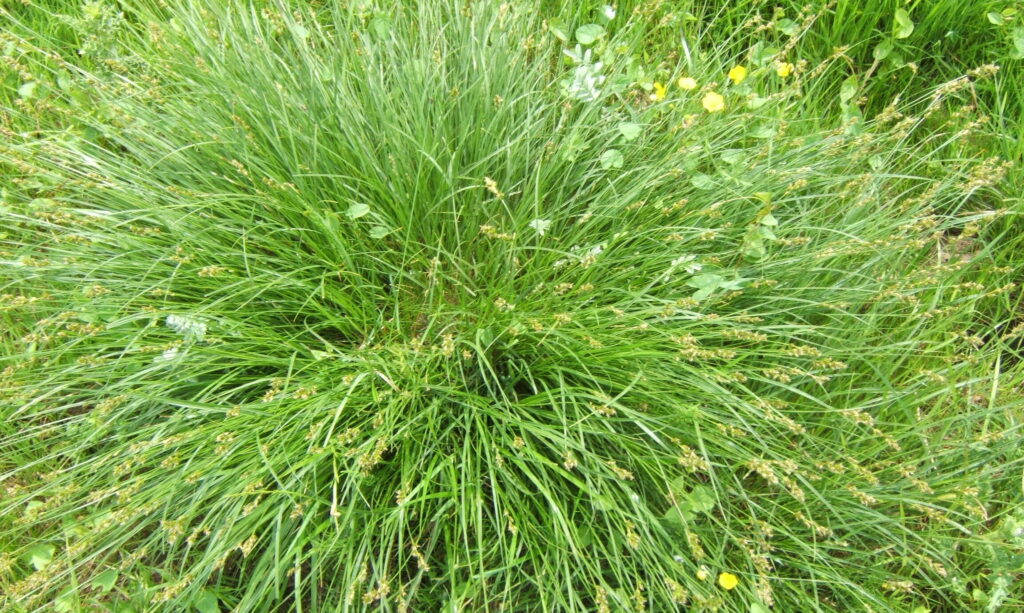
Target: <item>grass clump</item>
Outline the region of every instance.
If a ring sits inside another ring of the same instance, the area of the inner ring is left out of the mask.
[[[740,78],[733,57],[710,50],[677,65],[667,59],[647,91],[641,56],[645,17],[596,12],[590,27],[544,21],[524,5],[422,3],[392,11],[327,3],[313,9],[189,0],[173,11],[134,2],[84,68],[17,37],[17,61],[42,84],[5,108],[3,278],[3,365],[0,533],[4,606],[16,611],[108,605],[116,610],[372,611],[958,610],[1021,605],[1011,588],[1021,543],[1020,485],[1018,265],[1004,260],[1020,210],[999,191],[1007,163],[970,155],[972,77],[881,115],[824,126],[800,94],[822,73],[778,70],[783,58],[760,53]]]

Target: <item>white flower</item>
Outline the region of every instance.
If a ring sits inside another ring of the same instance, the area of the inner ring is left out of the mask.
[[[694,261],[697,257],[696,255],[688,254],[679,257],[671,261],[668,270],[662,276],[663,283],[671,281],[671,275],[680,265],[685,265],[683,269],[690,275],[701,270],[702,265]]]
[[[609,5],[605,5],[601,8],[606,19],[611,20],[616,16],[616,10],[613,6]]]
[[[592,264],[595,258],[603,252],[605,247],[605,243],[601,243],[592,247],[585,252],[581,253],[583,247],[579,245],[574,245],[570,248],[569,253],[570,258],[565,258],[557,260],[553,265],[554,269],[559,269],[571,263],[578,264],[583,263],[587,265]]]
[[[161,355],[154,358],[153,362],[157,363],[162,362],[166,362],[174,360],[179,354],[179,349],[175,346],[164,351]]]
[[[528,225],[537,232],[539,236],[544,236],[551,224],[551,220],[539,219],[534,219]]]
[[[203,341],[207,330],[206,324],[194,319],[173,314],[166,317],[166,325],[177,333],[183,336],[185,340]]]
[[[684,263],[690,262],[696,259],[696,255],[684,255],[680,257],[673,260],[670,265],[672,269]]]
[[[685,255],[676,259],[671,262],[670,270],[675,268],[682,264],[687,264],[683,269],[689,274],[693,274],[703,269],[702,265],[694,261],[697,257],[694,255]]]

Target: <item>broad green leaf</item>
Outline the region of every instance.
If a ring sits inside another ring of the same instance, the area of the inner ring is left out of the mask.
[[[626,141],[631,141],[637,138],[640,134],[642,130],[641,126],[635,123],[629,122],[622,122],[618,124],[618,130]]]
[[[564,42],[569,42],[569,38],[566,27],[561,19],[555,18],[548,21],[548,29],[555,37]]]
[[[774,227],[778,226],[778,221],[771,213],[767,213],[761,218],[760,223],[765,226]]]
[[[716,182],[709,176],[702,173],[696,173],[691,179],[691,184],[698,189],[707,190],[714,188]]]
[[[350,206],[346,212],[347,217],[354,220],[364,216],[369,213],[370,209],[369,205],[364,203],[355,203]]]
[[[727,149],[722,152],[720,156],[722,160],[731,165],[740,163],[745,158],[745,152],[741,149]]]
[[[110,591],[117,581],[119,574],[117,569],[109,569],[93,577],[91,583],[92,587],[105,593]]]
[[[622,168],[624,161],[623,155],[617,150],[613,149],[609,149],[600,156],[600,161],[602,166],[605,170]]]
[[[891,54],[894,48],[894,42],[890,39],[886,39],[875,46],[872,52],[874,59],[879,61],[883,60]]]
[[[616,504],[606,497],[602,495],[592,495],[592,504],[597,510],[606,511],[617,508]]]
[[[706,299],[711,296],[715,288],[706,288],[696,291],[692,296],[693,300],[702,301]]]
[[[213,593],[208,590],[203,590],[192,600],[192,605],[201,613],[220,613],[220,607],[218,603],[218,599]]]
[[[766,607],[766,606],[759,602],[752,602],[749,606],[748,613],[771,613],[770,609]]]
[[[583,45],[590,45],[605,34],[605,30],[600,24],[586,24],[576,29],[576,38],[579,43]]]
[[[608,90],[614,93],[619,93],[629,88],[633,81],[627,75],[619,74],[613,76],[605,82]]]
[[[1013,29],[1011,33],[1011,39],[1015,49],[1011,52],[1011,59],[1024,59],[1024,27],[1019,26]]]
[[[38,83],[34,81],[25,83],[19,87],[18,92],[19,97],[26,99],[30,99],[32,98],[37,87]]]
[[[904,39],[909,37],[914,31],[914,24],[910,17],[908,12],[904,9],[897,9],[895,12],[893,30],[894,37],[898,39]]]
[[[54,545],[48,544],[37,544],[30,548],[27,553],[28,562],[38,571],[49,565],[52,560],[53,555],[56,549]]]
[[[842,83],[840,91],[840,99],[843,104],[848,103],[856,96],[859,89],[859,83],[856,75],[851,75]]]
[[[716,507],[716,500],[713,490],[706,486],[697,484],[687,496],[686,500],[689,508],[698,513],[709,513]]]
[[[82,15],[88,20],[96,20],[101,18],[103,14],[104,3],[101,1],[94,1],[88,2],[84,2],[82,6]]]
[[[391,30],[391,21],[386,15],[377,15],[369,22],[369,31],[378,39],[383,39],[389,37]]]
[[[668,484],[668,489],[674,500],[679,501],[684,500],[689,491],[692,479],[685,475],[680,475],[673,479]]]
[[[370,237],[374,239],[380,239],[388,235],[392,231],[384,226],[374,226],[369,233]]]
[[[694,518],[694,514],[692,510],[688,509],[685,502],[679,504],[670,506],[663,515],[661,519],[663,524],[670,528],[681,530],[685,528],[687,522],[692,522]]]
[[[573,132],[562,142],[560,156],[567,161],[574,162],[578,159],[580,154],[584,150],[584,145],[582,139],[577,133]]]
[[[747,228],[741,247],[741,253],[744,257],[755,260],[763,258],[767,253],[762,237],[758,231],[758,227],[753,225]]]
[[[760,200],[765,204],[770,204],[772,200],[772,194],[769,192],[765,192],[755,192],[753,195]]]
[[[686,282],[688,286],[700,289],[716,289],[724,279],[722,276],[714,273],[702,273],[704,274],[697,275]]]
[[[579,64],[583,63],[584,53],[581,46],[578,45],[574,48],[563,49],[562,53],[566,57],[574,64]]]
[[[1005,610],[1001,606],[1005,600],[1010,594],[1009,590],[1010,582],[1009,574],[1000,573],[995,575],[989,595],[990,599],[986,605],[985,613],[999,613]]]
[[[756,45],[752,49],[750,55],[754,64],[762,66],[774,61],[780,50],[775,47],[766,47],[760,48]]]
[[[987,13],[987,17],[990,22],[991,23],[997,26],[1001,26],[1005,25],[1006,21],[1002,13],[993,11]]]
[[[777,30],[788,36],[794,36],[799,30],[799,26],[796,21],[788,18],[784,18],[776,21],[775,27]]]
[[[577,531],[578,538],[577,539],[578,544],[582,547],[588,547],[593,541],[593,530],[588,524],[581,524]]]
[[[863,114],[860,108],[854,105],[844,105],[842,115],[843,121],[847,126],[846,133],[852,135],[858,135],[863,133]]]
[[[737,278],[735,279],[725,280],[719,284],[719,288],[726,290],[737,290],[742,288],[750,279],[744,278]],[[762,228],[761,230],[762,232],[766,229]]]
[[[777,130],[768,125],[760,125],[750,132],[751,137],[759,139],[769,139],[773,137],[777,134]]]
[[[57,596],[53,601],[52,606],[52,610],[57,613],[76,613],[82,610],[79,605],[78,599],[73,589],[69,589]]]
[[[768,98],[764,98],[760,96],[755,94],[747,100],[747,104],[748,108],[752,110],[756,110],[764,106],[769,100]]]

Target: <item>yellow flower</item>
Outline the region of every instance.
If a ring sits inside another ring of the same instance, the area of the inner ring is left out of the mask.
[[[698,85],[694,78],[688,77],[680,77],[677,82],[678,87],[684,90],[691,90],[695,89]]]
[[[738,585],[739,581],[738,577],[731,573],[726,573],[724,572],[719,575],[718,583],[724,590],[732,590]]]
[[[748,72],[746,68],[741,65],[737,65],[729,71],[728,76],[732,81],[736,85],[740,84],[747,76]]]
[[[725,109],[724,98],[719,94],[715,92],[709,92],[703,97],[702,104],[708,113],[720,112]]]
[[[653,85],[654,89],[654,93],[650,94],[649,99],[652,101],[660,101],[665,99],[666,95],[666,86],[660,83],[656,82]]]
[[[794,68],[794,64],[787,62],[781,62],[776,64],[776,72],[779,77],[785,78],[791,75]]]

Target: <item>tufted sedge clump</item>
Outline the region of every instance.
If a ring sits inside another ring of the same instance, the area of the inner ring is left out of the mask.
[[[983,68],[871,110],[866,79],[842,74],[842,54],[805,61],[794,45],[768,45],[772,30],[748,28],[742,54],[735,39],[682,51],[658,45],[646,7],[600,7],[591,14],[498,3],[371,5],[187,0],[168,8],[163,2],[85,3],[74,41],[64,29],[31,36],[38,13],[19,13],[4,56],[12,80],[33,76],[3,98],[0,385],[0,600],[5,610],[224,611],[654,611],[967,610],[982,592],[991,604],[1013,605],[1009,560],[1020,553],[1020,358],[1019,291],[1019,202],[1006,197],[1014,166],[971,147],[986,127],[973,101],[994,70]],[[805,14],[791,34],[800,38],[815,25]],[[814,91],[838,91],[826,113]]]

